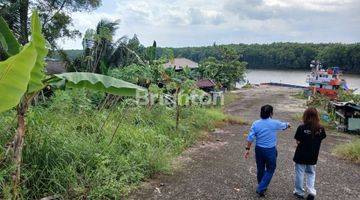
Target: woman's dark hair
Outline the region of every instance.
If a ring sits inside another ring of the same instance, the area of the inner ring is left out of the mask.
[[[307,108],[304,113],[303,116],[303,122],[304,124],[309,126],[312,133],[313,134],[318,134],[321,132],[319,131],[321,127],[320,123],[320,119],[319,114],[316,108]]]
[[[267,119],[272,116],[273,112],[273,107],[270,105],[265,105],[261,107],[260,117],[263,119]]]

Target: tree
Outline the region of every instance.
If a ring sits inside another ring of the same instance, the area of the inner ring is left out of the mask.
[[[189,97],[192,91],[196,90],[196,85],[194,80],[191,80],[184,77],[180,75],[180,76],[176,74],[176,75],[171,77],[168,81],[166,88],[169,91],[173,91],[175,96],[174,95],[176,113],[175,117],[176,125],[176,129],[177,131],[180,123],[181,106],[185,106],[189,104],[188,103]]]
[[[10,31],[6,23],[1,29],[7,29],[0,32],[0,37],[4,46],[10,47],[6,53],[11,56],[6,60],[0,63],[0,93],[5,95],[0,95],[0,113],[17,106],[17,112],[18,126],[12,142],[10,142],[9,151],[12,155],[12,159],[15,169],[12,174],[12,187],[13,199],[19,199],[18,187],[20,180],[20,169],[22,158],[22,150],[24,146],[24,141],[26,130],[26,114],[32,100],[36,95],[52,81],[61,79],[70,87],[80,87],[103,91],[111,94],[127,96],[134,96],[138,90],[145,91],[144,89],[136,85],[127,82],[103,75],[88,73],[70,73],[62,74],[49,78],[45,78],[44,69],[44,59],[48,52],[46,45],[46,41],[41,31],[41,24],[38,14],[34,11],[31,18],[31,40],[21,48],[13,49],[12,43],[16,43],[15,36],[11,34],[4,35],[3,33],[9,33]],[[3,21],[2,17],[0,17],[0,21]],[[20,46],[19,44],[14,46]]]
[[[336,66],[341,66],[345,67],[347,63],[348,58],[347,57],[347,49],[345,46],[338,44],[334,44],[336,45],[326,47],[320,51],[318,56],[316,57],[320,60],[327,66],[331,67]]]
[[[139,55],[143,47],[140,43],[136,35],[130,39],[124,36],[114,41],[115,32],[118,28],[119,22],[118,20],[115,21],[101,20],[97,25],[96,29],[88,29],[85,33],[83,40],[83,55],[81,55],[77,58],[70,65],[74,71],[83,71],[94,72],[103,74],[107,74],[108,70],[112,68],[134,64],[146,65],[146,64]]]
[[[152,69],[148,66],[132,64],[132,65],[127,66],[120,68],[116,68],[110,71],[109,70],[109,75],[113,77],[127,81],[136,84],[147,87],[152,81],[153,83],[153,78]]]
[[[152,63],[156,58],[156,50],[157,46],[156,41],[154,41],[152,46],[148,47],[146,50],[146,54],[145,56],[147,61],[151,64],[152,64]]]
[[[111,54],[113,50],[112,46],[113,38],[118,27],[119,21],[112,22],[107,20],[101,20],[97,25],[96,30],[88,29],[84,38],[83,43],[85,54],[86,65],[90,67],[89,71],[92,72],[102,73],[106,73],[107,69],[108,62],[112,55]]]
[[[134,64],[146,65],[146,64],[139,55],[141,52],[142,47],[136,35],[131,39],[124,36],[116,40],[114,40],[115,33],[118,28],[119,24],[118,20],[114,21],[102,20],[97,24],[96,29],[90,29],[86,30],[83,40],[83,54],[74,59],[72,63],[70,61],[70,70],[78,71],[97,72],[95,73],[107,74],[109,69]]]
[[[255,68],[270,69],[292,69],[309,70],[309,65],[312,60],[319,59],[321,60],[330,67],[336,65],[337,65],[347,72],[358,73],[360,72],[359,61],[357,54],[360,43],[350,44],[332,44],[294,43],[290,43],[255,44],[241,44],[219,45],[224,47],[233,48],[242,61],[247,62],[249,69]],[[220,60],[222,59],[222,53],[217,46],[209,46],[205,47],[195,47],[173,48],[175,57],[184,57],[197,62],[202,62],[211,57]],[[161,57],[166,57],[167,53],[167,48],[157,48],[158,56]]]
[[[229,89],[233,87],[236,82],[242,80],[244,76],[246,68],[246,62],[240,62],[240,57],[233,48],[226,47],[222,46],[219,50],[221,55],[219,60],[215,58],[211,57],[206,60],[200,64],[199,71],[201,77],[215,80],[216,82]]]
[[[6,21],[16,37],[22,45],[26,44],[28,42],[29,34],[29,11],[34,9],[38,10],[42,22],[42,26],[46,40],[50,43],[52,47],[56,47],[56,39],[63,37],[68,37],[73,38],[79,35],[79,31],[70,28],[72,21],[70,13],[73,12],[89,11],[100,6],[102,0],[4,0],[0,2],[0,14]]]

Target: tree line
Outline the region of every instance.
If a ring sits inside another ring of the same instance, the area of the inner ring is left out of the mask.
[[[285,69],[308,70],[311,60],[321,60],[325,66],[329,67],[338,66],[347,73],[360,73],[360,43],[351,44],[331,43],[325,44],[303,43],[272,43],[270,44],[239,44],[219,45],[234,48],[239,55],[239,60],[244,61],[248,63],[247,67],[251,69],[259,68],[264,69]],[[157,48],[157,56],[160,57],[170,49],[172,49],[175,57],[184,57],[200,63],[211,56],[217,59],[221,59],[221,53],[219,50],[218,45],[215,44],[211,46],[201,47],[167,48]]]

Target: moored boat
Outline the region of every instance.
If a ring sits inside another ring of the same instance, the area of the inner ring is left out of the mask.
[[[339,67],[326,68],[318,61],[312,61],[310,65],[311,69],[311,73],[307,78],[307,82],[309,85],[309,89],[314,92],[312,93],[317,93],[328,96],[335,99],[338,93],[338,90],[350,90],[347,86],[346,82],[342,77],[342,73]]]

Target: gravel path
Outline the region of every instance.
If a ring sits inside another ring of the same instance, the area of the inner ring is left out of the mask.
[[[147,182],[131,195],[128,199],[237,199],[258,199],[255,194],[256,184],[256,170],[254,154],[247,160],[243,159],[245,140],[244,134],[248,131],[250,125],[235,125],[225,127],[210,133],[208,140],[200,142],[192,148],[186,151],[176,162],[176,167],[172,174],[164,175],[158,175]],[[323,142],[317,167],[317,173],[316,186],[318,194],[317,199],[337,199],[356,200],[360,199],[360,166],[337,158],[330,153],[336,144],[352,140],[355,136],[328,132],[328,136]],[[304,101],[292,97],[299,90],[293,89],[263,86],[259,88],[237,91],[239,99],[226,107],[226,112],[240,117],[250,123],[258,117],[260,107],[265,104],[272,104],[276,110],[274,118],[289,121],[296,127],[299,123],[299,117],[304,109]],[[266,199],[294,199],[292,195],[293,188],[294,166],[292,159],[295,150],[294,129],[279,133],[278,146],[278,162],[276,171],[267,193]]]

